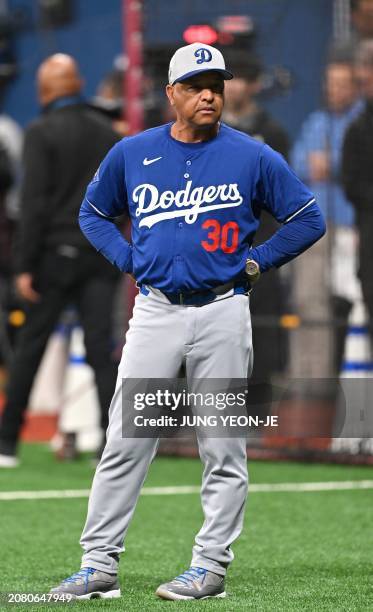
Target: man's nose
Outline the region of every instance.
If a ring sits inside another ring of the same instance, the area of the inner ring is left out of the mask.
[[[201,98],[205,100],[213,100],[214,96],[214,91],[208,88],[204,88],[201,93]]]

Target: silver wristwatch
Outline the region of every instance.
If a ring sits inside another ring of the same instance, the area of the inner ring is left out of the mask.
[[[248,279],[251,284],[252,285],[257,282],[259,278],[261,273],[260,271],[259,264],[255,261],[251,259],[247,259],[246,261],[245,268],[245,272]]]

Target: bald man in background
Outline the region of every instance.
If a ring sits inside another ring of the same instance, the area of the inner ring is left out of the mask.
[[[87,360],[94,370],[101,408],[101,426],[104,431],[107,425],[107,414],[116,379],[116,367],[111,358],[111,312],[118,274],[109,263],[92,248],[79,229],[77,219],[80,206],[87,185],[96,171],[102,159],[119,138],[107,120],[87,105],[81,96],[82,81],[77,64],[71,56],[56,53],[41,64],[37,74],[37,86],[42,115],[30,124],[25,134],[24,161],[24,175],[21,200],[21,217],[15,259],[15,283],[19,296],[25,301],[26,321],[20,333],[10,371],[6,405],[0,421],[0,467],[14,467],[18,466],[17,445],[33,381],[49,338],[65,306],[72,303],[77,307],[84,331]]]

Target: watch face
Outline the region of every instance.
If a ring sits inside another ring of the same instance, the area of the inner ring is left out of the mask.
[[[258,266],[255,261],[250,261],[246,263],[246,272],[249,276],[252,275],[257,274],[259,270],[258,271]]]

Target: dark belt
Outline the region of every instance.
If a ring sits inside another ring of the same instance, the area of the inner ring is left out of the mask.
[[[208,304],[214,301],[218,296],[223,295],[234,288],[233,294],[247,294],[249,289],[248,283],[244,283],[241,281],[232,281],[208,290],[199,291],[197,290],[188,292],[168,293],[162,292],[171,304],[189,306],[200,306]],[[148,292],[145,288],[141,287],[140,291],[146,295]]]

